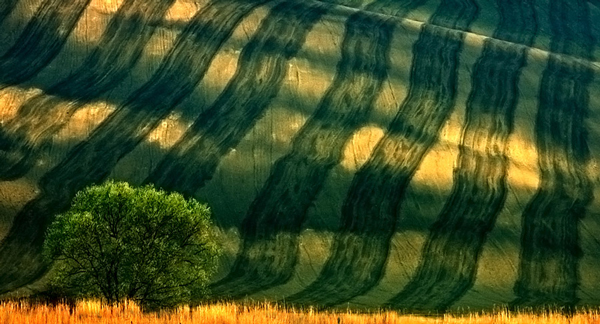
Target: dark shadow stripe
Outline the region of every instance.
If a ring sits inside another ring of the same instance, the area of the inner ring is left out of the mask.
[[[303,44],[308,33],[314,24],[326,11],[324,6],[315,2],[310,4],[287,1],[275,6],[248,44],[244,47],[240,56],[237,71],[224,90],[210,107],[199,116],[190,128],[148,177],[146,181],[169,190],[175,190],[191,196],[211,178],[221,160],[231,149],[237,145],[260,118],[278,92],[287,73],[289,60],[295,56]]]
[[[9,16],[16,6],[19,0],[3,0],[0,4],[0,24],[2,24],[2,23],[7,16]]]
[[[338,304],[365,293],[378,283],[382,275],[389,249],[390,241],[395,229],[397,215],[408,184],[423,157],[437,139],[439,131],[454,107],[457,85],[457,71],[464,33],[426,24],[413,48],[414,54],[408,95],[384,136],[365,165],[355,175],[342,209],[341,227],[334,240],[331,254],[317,279],[304,290],[286,299],[287,303],[312,303],[325,306]],[[478,9],[474,2],[444,0],[431,19],[432,23],[467,28],[477,15]]]
[[[9,180],[19,178],[29,171],[36,161],[41,147],[50,142],[52,136],[58,132],[78,109],[120,84],[130,71],[142,53],[146,44],[156,29],[152,23],[161,19],[175,0],[127,0],[121,6],[108,25],[98,45],[79,69],[41,94],[27,101],[20,109],[16,117],[4,125],[0,130],[0,180]]]
[[[42,3],[21,34],[16,42],[0,59],[0,88],[21,83],[33,77],[57,55],[63,46],[90,0],[47,0]]]
[[[402,18],[406,16],[406,15],[420,6],[424,5],[428,0],[376,0],[364,7],[364,10],[398,17]]]
[[[457,165],[454,171],[454,183],[451,195],[433,226],[424,247],[416,273],[402,291],[386,303],[391,307],[420,313],[443,312],[471,288],[475,280],[479,256],[488,233],[493,227],[506,198],[507,188],[506,181],[508,164],[507,155],[508,136],[512,133],[514,114],[519,94],[518,88],[521,71],[526,62],[527,49],[511,44],[500,46],[494,40],[486,40],[482,54],[475,65],[472,81],[472,89],[467,102],[465,122]],[[535,12],[531,0],[497,0],[500,13],[500,23],[494,34],[494,38],[522,44],[532,44],[537,28]]]
[[[297,261],[298,251],[298,236],[308,209],[321,189],[330,170],[341,161],[344,146],[355,130],[365,123],[389,70],[389,51],[395,23],[370,14],[359,12],[348,18],[341,50],[342,54],[334,81],[321,101],[317,109],[293,140],[291,152],[276,162],[266,183],[252,204],[242,225],[243,245],[230,274],[220,282],[213,286],[213,290],[224,296],[239,297],[283,283],[290,279]]]
[[[588,88],[593,78],[593,71],[579,62],[563,60],[551,54],[540,86],[538,111],[535,127],[536,142],[539,156],[540,182],[538,190],[526,207],[522,217],[521,255],[517,281],[514,288],[517,299],[513,302],[513,306],[550,307],[554,306],[572,308],[578,300],[576,292],[579,283],[578,268],[581,255],[578,232],[579,220],[585,216],[587,206],[593,198],[592,184],[584,169],[590,157],[585,120],[588,114],[589,94]],[[590,60],[594,46],[587,3],[582,1],[551,0],[550,5],[550,16],[552,37],[551,48],[553,53],[562,53]]]
[[[582,59],[588,61],[594,61],[593,52],[596,42],[592,33],[592,26],[590,22],[590,16],[589,9],[585,1],[581,0],[568,1],[566,0],[550,0],[550,24],[552,40],[551,41],[551,53],[560,54],[564,54]]]
[[[191,93],[203,77],[210,63],[220,47],[231,35],[234,29],[246,14],[262,3],[260,1],[218,0],[212,2],[195,15],[180,35],[157,71],[150,80],[102,123],[95,130],[87,141],[79,144],[69,152],[66,158],[41,179],[40,186],[42,191],[38,197],[26,205],[15,218],[14,223],[0,248],[0,293],[11,290],[33,281],[46,271],[46,265],[41,258],[40,250],[48,223],[52,220],[55,213],[66,209],[75,193],[86,186],[104,180],[119,160],[138,145],[151,130],[179,103]]]

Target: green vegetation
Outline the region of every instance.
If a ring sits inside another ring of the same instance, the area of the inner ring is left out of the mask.
[[[126,299],[135,301],[145,308],[171,307],[199,299],[206,295],[209,278],[215,270],[219,250],[211,233],[210,211],[207,206],[199,203],[193,199],[186,200],[181,194],[156,190],[152,185],[134,188],[123,182],[108,182],[102,185],[90,187],[78,193],[74,199],[71,207],[66,213],[59,215],[49,228],[44,247],[45,256],[57,262],[51,277],[51,289],[79,297],[90,297],[101,298],[110,303],[120,303]]]

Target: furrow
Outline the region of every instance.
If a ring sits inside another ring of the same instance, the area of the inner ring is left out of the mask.
[[[0,24],[2,24],[2,23],[6,17],[10,15],[13,10],[16,6],[19,0],[4,0],[0,6]]]
[[[404,17],[413,10],[425,4],[427,0],[407,0],[403,1],[389,0],[376,0],[366,5],[364,9],[367,11],[398,17],[402,18]]]
[[[402,291],[387,303],[391,307],[420,312],[443,312],[471,288],[475,280],[479,256],[488,233],[492,229],[506,198],[507,190],[506,178],[508,165],[507,154],[508,138],[513,128],[514,111],[517,105],[519,78],[526,59],[526,50],[513,46],[498,46],[495,42],[486,41],[482,54],[475,65],[471,92],[466,106],[466,123],[462,137],[457,165],[454,171],[454,183],[451,195],[430,231],[416,273]],[[536,19],[532,1],[498,0],[501,22],[493,35],[506,40],[531,44],[535,36]]]
[[[103,181],[121,158],[135,148],[156,125],[179,103],[192,92],[202,78],[214,56],[223,43],[230,37],[234,29],[246,14],[262,3],[258,1],[244,1],[218,0],[212,2],[196,14],[184,29],[152,78],[131,96],[92,133],[87,141],[79,144],[71,150],[63,161],[43,176],[40,182],[41,192],[37,198],[27,204],[17,215],[11,228],[0,248],[0,293],[14,289],[36,279],[47,270],[40,253],[45,231],[54,214],[67,208],[74,194],[88,185]]]
[[[51,137],[59,131],[79,108],[119,85],[136,63],[148,41],[156,29],[154,22],[162,18],[175,0],[127,0],[121,6],[110,22],[98,45],[88,57],[79,69],[43,93],[32,98],[21,107],[15,118],[11,120],[0,129],[0,164],[4,166],[0,171],[0,180],[11,180],[21,177],[35,165],[41,147],[51,141]]]
[[[452,30],[425,24],[413,49],[414,54],[408,95],[384,136],[377,145],[368,161],[355,175],[342,208],[341,227],[334,241],[331,254],[318,278],[303,291],[286,299],[291,302],[302,303],[314,303],[325,306],[338,304],[365,293],[378,283],[381,278],[390,246],[390,240],[394,232],[401,202],[409,182],[423,157],[436,141],[440,129],[454,107],[457,85],[457,70],[464,34]],[[432,17],[432,23],[456,27],[468,27],[477,15],[478,9],[473,2],[448,0],[442,2]]]
[[[535,127],[536,142],[539,154],[540,184],[534,197],[528,203],[522,216],[521,254],[517,281],[514,288],[517,299],[512,302],[515,307],[565,307],[570,310],[578,300],[576,292],[579,283],[578,268],[581,253],[578,229],[580,219],[585,216],[587,207],[593,197],[590,176],[585,173],[585,166],[590,159],[585,119],[589,112],[589,87],[594,74],[588,67],[572,62],[566,62],[551,54],[543,75],[539,95],[539,104]],[[590,60],[595,43],[591,35],[588,7],[586,1],[551,0],[550,5],[550,15],[552,38],[551,47],[553,52],[562,53]]]
[[[191,196],[211,178],[222,158],[239,143],[265,111],[278,92],[287,74],[289,60],[297,54],[312,27],[327,10],[324,6],[315,2],[310,4],[286,1],[275,6],[251,41],[245,46],[241,54],[236,73],[225,89],[211,106],[200,115],[178,143],[176,143],[166,156],[152,172],[145,181],[166,189],[178,191]]]
[[[242,228],[244,243],[231,272],[222,282],[215,286],[225,294],[239,296],[285,283],[292,274],[298,257],[298,236],[308,209],[321,189],[329,171],[340,162],[344,146],[354,131],[364,123],[381,89],[389,68],[389,53],[394,24],[373,15],[360,12],[348,18],[342,48],[342,57],[338,65],[334,81],[319,104],[318,108],[294,138],[291,151],[276,162],[266,183],[252,204],[243,222]]]
[[[45,0],[23,31],[16,42],[0,59],[0,89],[26,81],[34,76],[54,59],[63,46],[90,0]]]

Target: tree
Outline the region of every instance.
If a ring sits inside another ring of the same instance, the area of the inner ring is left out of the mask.
[[[181,194],[156,190],[152,185],[134,188],[123,182],[111,182],[98,186],[93,186],[79,192],[73,200],[71,208],[65,213],[58,216],[48,229],[44,249],[45,256],[56,262],[51,277],[51,289],[71,292],[78,297],[99,297],[110,303],[119,303],[126,299],[135,301],[145,308],[171,307],[206,296],[209,278],[215,271],[219,250],[211,232],[210,211],[207,206],[199,203],[193,199],[185,200]]]

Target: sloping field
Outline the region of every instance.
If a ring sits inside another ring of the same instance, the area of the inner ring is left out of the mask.
[[[342,0],[335,3],[309,0],[1,0],[0,9],[0,294],[26,294],[37,289],[48,267],[39,255],[45,230],[54,215],[66,209],[77,191],[110,178],[137,184],[152,183],[210,204],[226,252],[212,289],[215,298],[256,298],[325,306],[386,307],[431,312],[460,308],[481,309],[495,306],[600,305],[600,60],[600,3],[595,0]]]

